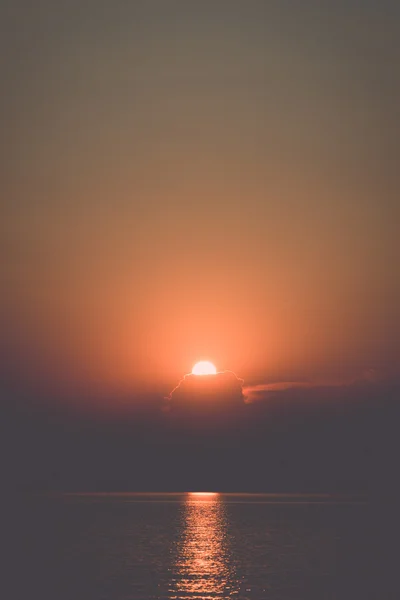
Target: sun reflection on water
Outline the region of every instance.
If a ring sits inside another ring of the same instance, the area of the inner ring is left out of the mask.
[[[227,529],[225,507],[219,495],[215,493],[189,493],[184,504],[183,527],[182,534],[178,542],[178,550],[170,590],[170,599],[185,598],[208,599],[221,597],[226,598],[236,594],[240,588],[231,559]]]

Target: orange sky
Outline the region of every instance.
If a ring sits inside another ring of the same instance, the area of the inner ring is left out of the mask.
[[[76,382],[86,388],[134,392],[144,389],[165,394],[198,359],[209,358],[221,369],[231,369],[248,382],[355,377],[372,368],[391,376],[398,368],[399,294],[395,264],[399,190],[394,171],[395,142],[399,136],[397,115],[399,38],[389,13],[370,8],[353,21],[343,8],[330,8],[331,14],[263,7],[257,2],[246,8],[205,5],[203,9],[181,5],[179,10],[116,7],[99,12],[61,2],[34,13],[17,14],[11,7],[3,21],[6,64],[1,110],[3,130],[0,237],[2,294],[0,300],[1,352],[12,359],[19,378],[61,381],[61,387]]]

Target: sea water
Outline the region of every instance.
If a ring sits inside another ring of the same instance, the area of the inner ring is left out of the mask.
[[[368,506],[365,502],[321,496],[297,496],[206,494],[72,494],[32,497],[19,516],[16,551],[12,563],[13,590],[19,599],[64,600],[208,599],[217,598],[288,600],[336,600],[375,598],[370,581]]]

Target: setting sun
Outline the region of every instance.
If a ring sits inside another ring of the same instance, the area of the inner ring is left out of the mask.
[[[200,361],[195,364],[192,370],[192,374],[195,375],[215,375],[217,372],[216,367],[209,361]]]

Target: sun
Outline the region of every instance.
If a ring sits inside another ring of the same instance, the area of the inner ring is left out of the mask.
[[[193,367],[192,372],[193,375],[216,375],[217,371],[216,367],[209,361],[201,361],[196,363]]]

